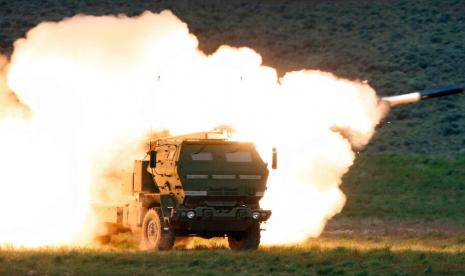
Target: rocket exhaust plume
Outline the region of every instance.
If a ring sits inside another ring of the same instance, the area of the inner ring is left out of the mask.
[[[87,239],[92,233],[94,219],[91,206],[95,204],[113,205],[129,200],[120,195],[120,172],[130,171],[134,160],[145,156],[144,143],[150,130],[169,129],[173,135],[208,130],[219,125],[233,125],[237,129],[236,138],[254,142],[271,165],[271,148],[277,147],[279,169],[272,174],[261,206],[274,211],[261,238],[263,244],[283,244],[296,243],[320,234],[327,220],[342,209],[346,198],[339,188],[342,176],[347,172],[355,157],[352,147],[365,145],[373,134],[375,126],[383,115],[383,109],[373,89],[366,84],[340,79],[326,72],[304,70],[288,73],[278,79],[275,69],[261,65],[261,56],[252,49],[222,46],[210,56],[199,51],[197,38],[189,32],[187,25],[169,11],[158,14],[146,12],[137,17],[115,16],[100,17],[79,15],[62,21],[41,23],[27,33],[26,37],[15,42],[14,51],[0,78],[0,132],[0,164],[3,172],[0,176],[0,208],[9,211],[0,227],[0,243],[30,246],[57,244],[73,244]]]

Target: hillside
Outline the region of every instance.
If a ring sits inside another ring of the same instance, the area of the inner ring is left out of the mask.
[[[0,53],[11,54],[13,41],[24,36],[28,29],[45,20],[54,21],[80,13],[96,15],[115,14],[137,15],[145,10],[158,11],[169,9],[189,24],[190,30],[199,37],[201,48],[206,52],[212,52],[221,44],[252,47],[262,54],[265,63],[278,69],[280,73],[305,68],[326,70],[345,78],[367,80],[382,95],[392,95],[445,84],[465,82],[461,69],[465,56],[464,46],[465,36],[462,27],[465,22],[465,6],[462,1],[453,0],[401,1],[338,0],[334,1],[248,1],[244,0],[230,1],[205,0],[199,1],[32,1],[20,0],[14,1],[0,0]],[[372,142],[366,150],[372,152],[454,155],[461,155],[464,151],[465,116],[461,110],[465,105],[465,96],[458,96],[430,102],[395,108],[379,129]]]

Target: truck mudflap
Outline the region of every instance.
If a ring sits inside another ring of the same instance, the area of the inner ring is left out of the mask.
[[[176,211],[172,213],[172,219],[176,221],[184,222],[207,221],[229,221],[233,222],[244,221],[250,221],[263,222],[267,220],[271,215],[271,210],[254,209],[246,207],[235,207],[231,209],[227,210],[210,207],[202,206],[203,207],[189,208],[181,207],[176,209]]]

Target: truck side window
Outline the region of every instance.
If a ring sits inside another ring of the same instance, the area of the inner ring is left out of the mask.
[[[238,152],[226,153],[225,152],[226,161],[229,162],[248,162],[248,163],[252,162],[252,156],[250,152],[244,151],[236,151]]]
[[[213,160],[213,156],[211,152],[199,152],[197,153],[192,153],[191,156],[192,160],[195,161],[211,161]]]

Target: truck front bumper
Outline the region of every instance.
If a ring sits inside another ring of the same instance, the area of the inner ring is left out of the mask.
[[[174,212],[172,214],[172,221],[176,226],[180,233],[189,233],[216,232],[215,236],[221,236],[221,234],[233,231],[243,231],[247,229],[255,223],[264,222],[271,216],[271,210],[254,209],[246,207],[236,207],[230,210],[226,210],[210,207],[197,207],[195,208],[179,208]]]
[[[192,209],[186,208],[178,208],[173,215],[174,220],[189,222],[190,221],[237,221],[250,220],[260,222],[266,221],[271,215],[271,210],[254,209],[246,207],[236,207],[229,210],[218,209],[211,207],[197,207]]]

